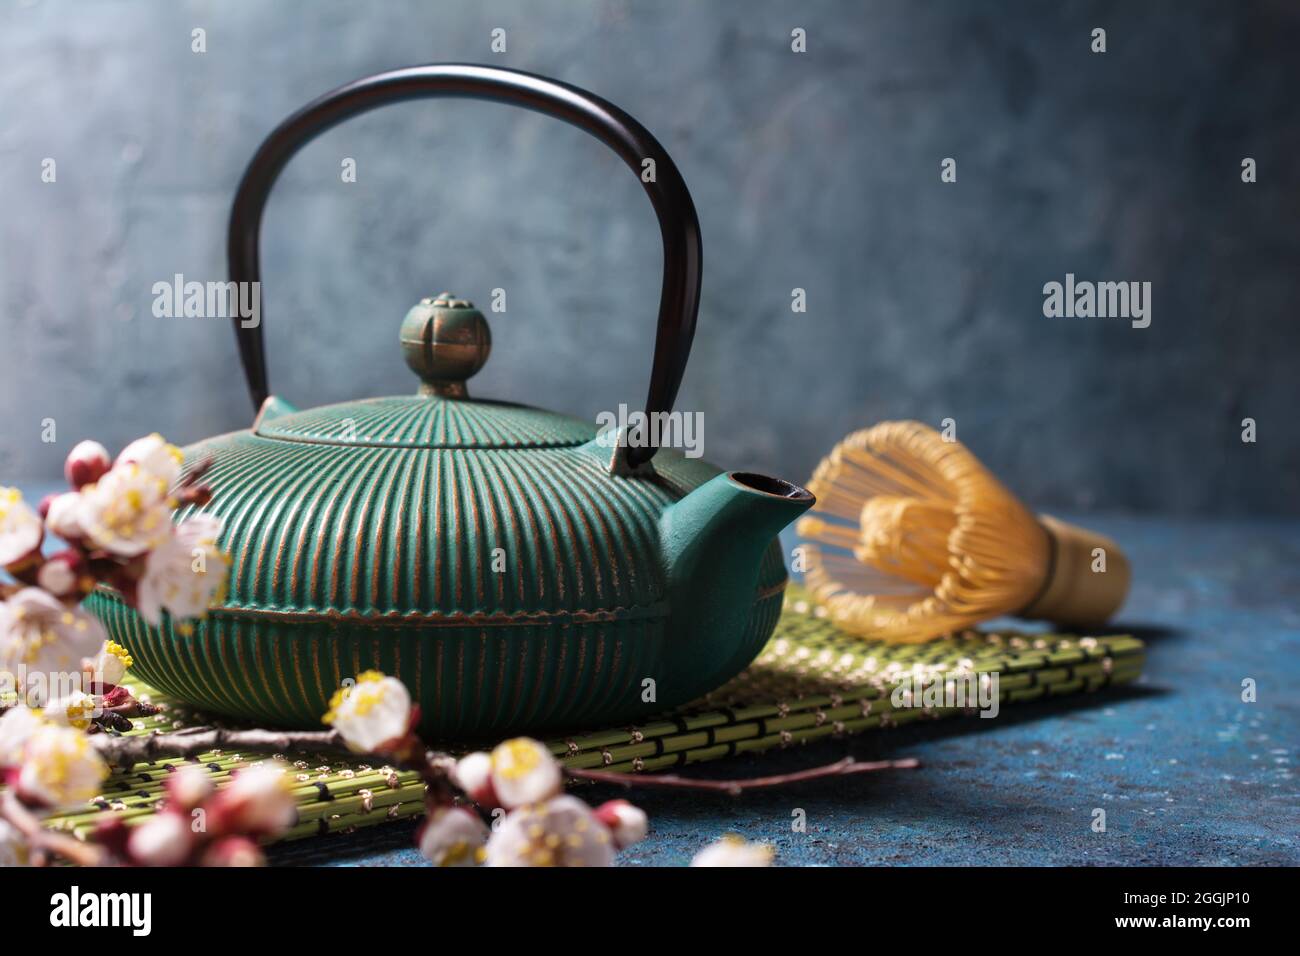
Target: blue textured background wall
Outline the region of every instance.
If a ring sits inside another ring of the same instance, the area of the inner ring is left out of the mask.
[[[674,155],[696,197],[705,239],[706,275],[700,329],[680,406],[705,412],[707,457],[800,479],[843,433],[885,417],[955,418],[959,436],[1038,507],[1300,513],[1300,431],[1295,422],[1298,276],[1300,8],[1282,3],[1072,4],[685,2],[282,3],[98,2],[4,3],[0,12],[0,474],[9,481],[53,476],[70,443],[91,434],[114,446],[151,429],[183,441],[245,426],[251,417],[227,321],[153,318],[151,286],[178,273],[197,280],[224,279],[224,225],[235,182],[256,144],[282,117],[321,92],[364,73],[414,62],[465,60],[535,70],[594,90],[640,118]],[[395,344],[398,321],[419,295],[446,287],[478,301],[505,287],[509,312],[492,316],[497,348],[475,391],[591,416],[644,396],[661,264],[654,218],[636,180],[593,139],[552,121],[493,105],[443,101],[395,106],[327,133],[291,163],[272,199],[263,236],[266,322],[274,390],[301,406],[413,387]],[[1152,326],[1042,316],[1042,285],[1065,276],[1153,282]],[[1089,52],[1094,26],[1108,29],[1108,53]],[[958,183],[940,183],[942,158],[958,159]],[[807,29],[808,53],[790,52],[791,28]],[[1258,160],[1259,183],[1240,182],[1244,156]],[[807,289],[808,313],[790,312],[791,288]],[[1258,420],[1258,443],[1240,442],[1244,416]],[[508,53],[489,51],[492,28],[507,30]],[[193,28],[207,30],[207,53],[190,52]],[[342,158],[356,159],[358,182],[341,182]],[[57,160],[57,183],[40,181],[44,158]],[[46,418],[57,421],[57,443],[41,443]]]

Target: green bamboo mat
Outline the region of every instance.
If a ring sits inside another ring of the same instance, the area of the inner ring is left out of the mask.
[[[1144,643],[1128,635],[1096,636],[973,631],[917,645],[895,646],[848,636],[831,625],[798,588],[791,587],[776,632],[758,659],[743,673],[721,689],[664,718],[641,726],[610,729],[549,741],[552,751],[570,767],[646,772],[903,724],[914,719],[957,716],[960,708],[893,708],[889,695],[900,680],[917,675],[945,678],[971,672],[998,674],[1001,705],[1088,691],[1136,680],[1145,660]],[[422,812],[422,787],[412,774],[331,756],[301,758],[279,755],[293,767],[300,819],[285,840],[357,828]],[[169,759],[114,772],[102,795],[83,808],[51,818],[48,825],[83,836],[108,814],[139,821],[153,812],[171,768],[185,761]],[[137,734],[214,723],[138,683],[135,690],[168,707],[156,717],[135,721]],[[222,787],[234,770],[266,757],[214,751],[199,758]]]

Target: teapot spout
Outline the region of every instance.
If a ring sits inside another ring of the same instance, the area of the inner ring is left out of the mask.
[[[815,504],[815,495],[801,487],[773,477],[736,471],[714,477],[665,510],[659,524],[672,613],[673,640],[685,644],[677,648],[672,678],[708,689],[725,680],[744,667],[759,648],[737,663],[735,642],[742,640],[753,606],[763,554],[780,531]]]
[[[779,479],[747,472],[733,472],[717,475],[666,509],[659,521],[671,599],[687,598],[682,606],[690,606],[694,595],[716,595],[709,603],[747,608],[751,602],[762,554],[776,534],[815,504],[815,496],[806,489]]]

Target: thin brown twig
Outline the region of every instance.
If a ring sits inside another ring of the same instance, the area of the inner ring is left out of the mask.
[[[0,818],[12,825],[22,834],[34,856],[33,862],[43,865],[45,855],[56,855],[80,866],[96,866],[105,864],[106,859],[102,849],[67,835],[46,829],[38,818],[18,797],[11,789],[0,794]]]
[[[165,757],[191,757],[217,749],[231,749],[258,752],[327,752],[359,757],[365,756],[350,750],[338,731],[277,731],[258,729],[242,730],[208,727],[195,727],[169,733],[133,736],[96,735],[93,742],[100,754],[111,763],[120,766],[150,762]],[[573,779],[632,787],[672,788],[740,794],[745,791],[783,786],[810,780],[894,769],[911,769],[920,765],[915,758],[887,761],[862,762],[846,758],[831,764],[786,774],[744,779],[699,779],[670,774],[641,774],[587,769],[565,768],[565,774]],[[398,763],[419,772],[426,784],[444,781],[450,776],[452,757],[436,751],[425,751],[417,758],[414,753]],[[384,755],[370,755],[383,760]]]
[[[783,786],[804,781],[892,769],[911,769],[920,766],[919,761],[914,758],[887,761],[859,762],[850,757],[834,763],[791,773],[746,779],[728,779],[718,780],[689,778],[671,774],[636,774],[608,771],[565,768],[565,774],[572,778],[631,787],[657,787],[724,792],[735,796],[745,791]]]
[[[230,749],[272,753],[296,751],[337,753],[360,756],[348,748],[338,731],[278,731],[259,729],[240,730],[210,727],[194,727],[168,733],[129,736],[95,735],[92,742],[102,757],[115,766],[128,766],[135,763],[145,763],[168,757],[191,757],[217,749]]]

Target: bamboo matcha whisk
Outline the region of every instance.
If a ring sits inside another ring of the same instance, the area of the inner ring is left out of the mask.
[[[961,444],[946,440],[921,422],[885,422],[846,437],[818,467],[807,487],[817,496],[817,506],[795,526],[806,542],[806,584],[834,621],[845,630],[898,643],[918,642],[1008,613],[1079,627],[1100,624],[1118,609],[1127,592],[1130,574],[1127,559],[1111,539],[1046,516],[1035,517]]]

